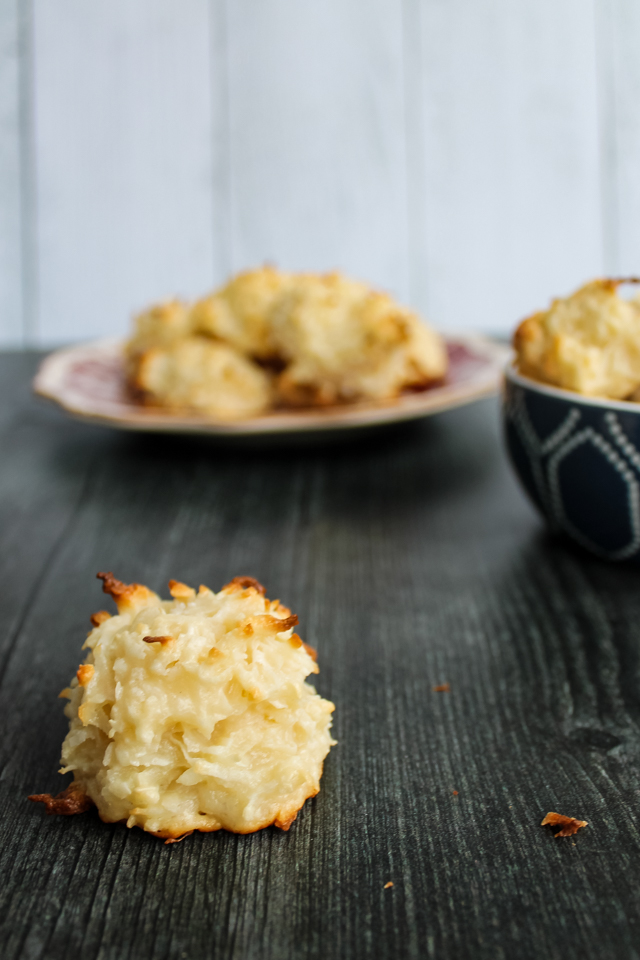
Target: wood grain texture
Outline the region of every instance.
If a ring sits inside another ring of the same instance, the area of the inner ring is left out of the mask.
[[[407,298],[407,216],[402,17],[400,0],[326,0],[321,4],[298,3],[288,0],[238,1],[228,5],[229,78],[234,270],[270,260],[287,269],[341,269]]]
[[[637,569],[606,565],[548,537],[514,482],[501,447],[493,400],[416,425],[323,448],[228,448],[205,441],[136,437],[76,424],[28,395],[27,378],[36,358],[5,356],[0,362],[0,488],[2,547],[0,724],[0,953],[3,958],[113,960],[169,958],[444,958],[562,960],[633,960],[640,950],[640,657],[638,643],[640,600]],[[94,571],[105,568],[163,590],[170,576],[217,588],[235,574],[253,574],[300,616],[302,637],[319,651],[318,691],[336,701],[335,746],[327,762],[319,796],[307,804],[289,834],[270,829],[253,836],[197,835],[170,847],[139,831],[101,823],[92,813],[73,818],[48,817],[25,799],[28,792],[59,789],[65,781],[55,773],[66,723],[57,695],[78,665],[89,614],[105,604]],[[549,809],[590,821],[576,837],[557,841],[540,822]],[[431,688],[449,682],[449,694]]]
[[[638,225],[640,214],[640,167],[637,159],[640,154],[640,120],[637,107],[640,90],[640,66],[634,52],[637,44],[635,39],[640,33],[640,8],[631,0],[598,0],[598,39],[599,55],[603,201],[607,271],[613,275],[634,275],[640,268],[639,256],[640,232]]]
[[[76,0],[0,0],[0,344],[48,344],[125,331],[131,312],[165,295],[197,295],[235,270],[269,260],[294,269],[344,269],[390,291],[422,311],[444,330],[508,331],[523,315],[602,272],[637,273],[640,138],[636,113],[640,83],[637,58],[640,18],[633,0],[543,0],[532,2],[445,0],[331,0],[315,5],[286,0],[203,0],[82,3]]]
[[[479,5],[469,0],[424,0],[422,17],[423,83],[419,95],[424,113],[425,165],[424,219],[426,232],[430,314],[445,327],[477,325],[488,330],[510,330],[519,319],[603,271],[598,75],[594,5],[571,0],[518,4],[497,0]]]
[[[1,0],[0,5],[0,345],[9,346],[23,344],[22,233],[22,195],[23,179],[21,175],[22,132],[21,125],[21,20],[18,0]]]
[[[36,123],[40,284],[39,338],[41,343],[127,331],[131,313],[162,297],[197,295],[213,282],[213,139],[210,65],[211,31],[208,0],[186,0],[178,6],[170,0],[141,0],[137,2],[102,0],[87,5],[80,0],[35,0]]]
[[[230,117],[231,110],[229,82],[229,20],[226,0],[209,0],[210,33],[209,78],[211,97],[211,155],[212,161],[211,184],[213,204],[212,217],[213,280],[216,285],[223,283],[232,273],[232,187]]]

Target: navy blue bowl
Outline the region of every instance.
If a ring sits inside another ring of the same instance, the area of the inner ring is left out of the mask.
[[[512,366],[505,371],[503,411],[506,442],[512,464],[527,493],[555,531],[562,531],[586,549],[607,560],[640,562],[640,404],[589,397],[536,382],[518,374]]]

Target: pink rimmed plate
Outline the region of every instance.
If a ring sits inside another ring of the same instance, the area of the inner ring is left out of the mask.
[[[445,383],[421,392],[408,393],[392,400],[351,404],[319,409],[277,410],[261,416],[235,421],[224,421],[192,413],[171,413],[159,408],[145,407],[136,403],[128,393],[124,372],[123,341],[110,339],[60,349],[45,358],[34,380],[34,389],[36,393],[55,402],[73,417],[125,430],[208,434],[220,436],[252,436],[274,434],[292,434],[363,427],[417,419],[460,406],[496,392],[509,351],[505,347],[480,336],[471,335],[446,338],[450,367]]]

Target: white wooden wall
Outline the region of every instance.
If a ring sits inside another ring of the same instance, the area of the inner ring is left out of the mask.
[[[424,312],[441,328],[508,331],[520,317],[597,273],[640,273],[640,13],[637,0],[287,0],[0,0],[0,345],[44,345],[126,331],[131,312],[162,296],[196,296],[238,269],[267,261],[292,269],[342,269],[392,292]]]

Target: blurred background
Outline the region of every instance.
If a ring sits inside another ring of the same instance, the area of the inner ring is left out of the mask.
[[[340,269],[391,292],[426,315],[441,329],[507,332],[523,316],[595,275],[638,273],[640,259],[640,3],[635,0],[0,0],[0,344],[42,346],[126,332],[132,312],[161,297],[200,295],[235,271],[267,261],[287,269]]]

